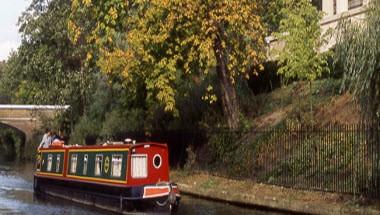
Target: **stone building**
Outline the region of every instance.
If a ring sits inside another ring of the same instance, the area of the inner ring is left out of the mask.
[[[329,29],[335,30],[340,20],[344,17],[348,17],[351,19],[359,21],[364,18],[367,10],[367,6],[370,0],[311,0],[313,5],[316,6],[319,10],[324,12],[324,16],[320,23],[323,34]],[[281,41],[277,41],[274,37],[270,36],[265,38],[268,45],[268,54],[269,60],[275,60],[276,56],[272,55],[274,54],[273,50],[278,50],[282,48],[284,44]],[[335,32],[327,43],[321,49],[322,52],[326,51],[332,47],[333,47],[336,42]]]
[[[324,16],[321,22],[321,27],[323,32],[326,32],[329,28],[336,29],[337,25],[342,18],[342,16],[346,17],[350,17],[350,19],[354,19],[359,21],[359,20],[364,18],[366,10],[366,6],[370,0],[312,0],[313,4],[320,10],[324,12]],[[334,34],[327,45],[323,47],[321,51],[325,51],[330,48],[335,44],[335,39]]]

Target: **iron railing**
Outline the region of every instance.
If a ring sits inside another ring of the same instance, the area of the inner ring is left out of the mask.
[[[193,131],[183,130],[150,132],[148,137],[142,132],[130,132],[124,135],[140,140],[150,140],[168,143],[170,152],[170,164],[177,167],[185,164],[187,157],[187,149],[189,145],[198,153],[200,149],[219,144],[223,145],[221,156],[236,156],[238,163],[229,164],[230,160],[223,157],[209,160],[201,158],[205,153],[198,154],[198,164],[209,171],[220,171],[214,165],[210,165],[206,162],[219,162],[224,174],[226,169],[241,165],[244,177],[250,177],[257,182],[301,189],[327,191],[375,197],[380,197],[380,130],[378,124],[356,124],[354,125],[334,125],[316,126],[286,125],[268,129],[256,129],[245,131],[213,130],[203,130]],[[239,150],[243,147],[250,152],[240,157]],[[230,173],[230,177],[237,176]]]
[[[379,130],[379,126],[371,125],[361,124],[359,125],[329,125],[321,127],[307,127],[297,126],[290,128],[276,128],[261,132],[259,135],[267,135],[267,142],[261,143],[258,149],[255,153],[256,173],[258,181],[282,186],[306,189],[319,190],[370,196],[380,197],[380,162],[379,155],[380,151]]]

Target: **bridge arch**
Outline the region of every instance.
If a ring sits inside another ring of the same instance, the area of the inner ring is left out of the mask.
[[[25,145],[26,141],[26,134],[21,130],[20,129],[7,124],[1,123],[0,124],[0,148],[2,148],[1,153],[0,153],[5,159],[6,160],[13,160],[17,158],[21,158],[24,154]]]
[[[43,121],[55,118],[58,114],[63,112],[71,107],[67,105],[63,106],[47,105],[0,105],[0,124],[6,125],[8,126],[22,136],[24,136],[24,141],[22,149],[22,158],[25,151],[29,149],[29,145],[34,145],[31,144],[36,133],[40,133],[43,126]]]

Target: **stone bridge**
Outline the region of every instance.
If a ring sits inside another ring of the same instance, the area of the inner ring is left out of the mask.
[[[68,104],[64,106],[42,105],[0,105],[0,123],[15,130],[20,134],[24,135],[25,143],[31,142],[34,133],[42,128],[44,120],[53,119],[57,114],[61,113],[69,108]]]

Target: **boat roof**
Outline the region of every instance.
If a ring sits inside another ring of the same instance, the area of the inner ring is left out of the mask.
[[[167,147],[167,145],[163,143],[153,142],[144,142],[132,144],[120,144],[120,142],[116,142],[117,144],[112,144],[115,143],[115,142],[110,142],[112,143],[106,143],[98,145],[71,145],[55,146],[51,146],[48,148],[44,148],[38,149],[42,151],[46,150],[50,150],[69,149],[111,149],[116,148],[114,149],[121,148],[135,148],[140,146],[151,145],[155,145],[160,146]]]

